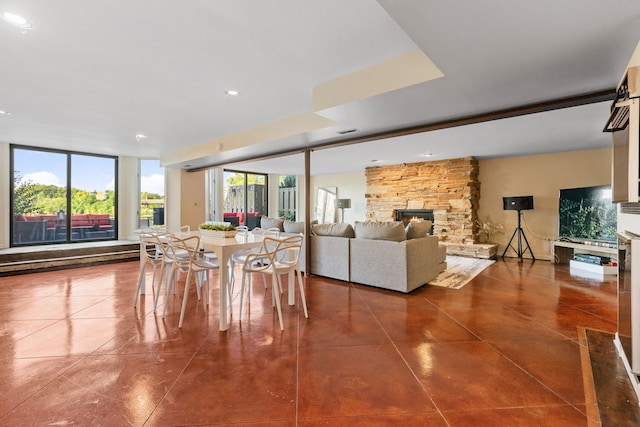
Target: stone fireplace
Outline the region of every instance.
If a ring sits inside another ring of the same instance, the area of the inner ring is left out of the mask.
[[[480,194],[480,184],[478,180],[478,162],[474,157],[464,158],[373,167],[365,168],[367,190],[366,194],[367,206],[366,219],[376,221],[394,221],[398,211],[431,210],[433,217],[433,233],[442,241],[454,244],[470,244],[474,242]]]

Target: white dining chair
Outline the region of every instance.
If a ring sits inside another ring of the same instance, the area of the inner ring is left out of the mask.
[[[145,289],[146,281],[146,274],[147,266],[151,265],[152,269],[152,280],[151,284],[154,301],[154,312],[157,302],[158,294],[161,288],[162,278],[164,271],[164,254],[161,237],[167,235],[167,233],[161,232],[139,232],[140,242],[140,266],[138,282],[134,303],[134,307],[137,307],[140,293]],[[159,269],[158,280],[158,289],[155,288],[156,280],[156,276]]]
[[[204,299],[207,306],[209,305],[210,283],[209,274],[210,270],[219,268],[218,258],[208,253],[206,257],[203,251],[200,250],[200,238],[197,234],[182,238],[172,235],[167,237],[168,243],[168,252],[172,260],[171,268],[168,274],[169,285],[166,292],[166,297],[162,317],[165,318],[168,305],[167,299],[172,290],[177,286],[177,279],[176,275],[178,271],[186,273],[185,287],[178,328],[182,328],[189,294],[189,290],[191,279],[193,276],[196,281],[196,288],[198,299],[201,300],[201,291],[204,287],[205,294]]]
[[[241,296],[240,301],[239,318],[242,318],[243,299],[243,295],[246,287],[248,287],[249,301],[251,292],[251,271],[244,269],[245,262],[247,257],[252,254],[259,254],[263,252],[263,248],[259,247],[236,251],[230,258],[230,268],[229,289],[230,301],[234,300],[237,296],[233,296],[233,292],[235,280],[235,266],[238,265],[242,266],[242,275],[240,292],[237,294]],[[281,231],[277,228],[264,229],[257,227],[251,232],[255,235],[266,237],[278,238]],[[259,259],[254,257],[254,263],[265,266],[268,262],[268,257],[265,256]],[[266,278],[263,274],[265,290],[267,287]]]
[[[292,273],[296,275],[298,283],[301,300],[304,310],[305,318],[308,318],[308,312],[300,268],[299,263],[299,257],[302,246],[303,235],[296,235],[281,239],[269,237],[265,237],[263,241],[263,249],[261,253],[253,254],[248,255],[243,266],[243,274],[249,275],[257,272],[271,275],[273,302],[277,310],[281,329],[284,330],[284,325],[282,317],[281,299],[282,287],[280,276],[286,274]],[[241,289],[241,300],[240,305],[242,310],[244,293],[244,289]],[[250,299],[251,285],[247,291],[248,299],[250,305]],[[261,262],[265,257],[269,260],[266,265]]]

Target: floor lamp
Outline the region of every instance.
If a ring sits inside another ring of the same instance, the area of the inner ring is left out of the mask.
[[[335,207],[341,209],[341,221],[343,224],[344,220],[344,209],[346,208],[350,208],[351,206],[351,200],[349,199],[336,199],[335,202]]]
[[[524,253],[528,250],[534,262],[535,261],[535,257],[530,247],[529,243],[523,230],[521,227],[521,220],[522,210],[533,210],[533,196],[524,196],[520,197],[503,197],[503,210],[516,210],[518,215],[518,224],[512,235],[501,257],[504,258],[506,253],[510,248],[515,251],[521,263],[522,262]],[[512,245],[513,240],[517,237],[517,248]],[[523,247],[522,242],[524,239],[525,247]]]

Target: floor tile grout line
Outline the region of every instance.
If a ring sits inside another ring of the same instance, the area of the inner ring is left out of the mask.
[[[85,354],[81,357],[74,363],[61,370],[60,374],[55,376],[41,387],[31,393],[23,399],[17,404],[5,413],[0,416],[0,422],[6,416],[13,411],[29,400],[37,394],[41,392],[50,385],[54,382],[61,378],[65,376],[67,372],[86,360],[93,354],[98,350],[96,349],[91,352]],[[29,359],[56,358],[62,358],[70,356],[66,355],[64,356],[54,356],[34,357]],[[111,338],[103,345],[112,340],[114,338]],[[60,322],[66,319],[59,319]],[[103,346],[99,346],[99,348]]]
[[[155,414],[159,407],[162,403],[167,397],[186,370],[192,362],[195,357],[198,351],[194,351],[189,359],[180,371],[176,376],[174,380],[164,393],[158,400],[158,402],[154,405],[153,409],[149,412],[149,416],[145,420],[142,425],[143,426],[147,425],[147,424]]]
[[[521,366],[501,351],[491,343],[467,328],[456,319],[451,314],[446,311],[442,311],[440,308],[427,298],[426,299],[440,311],[441,311],[447,316],[476,337],[482,342],[489,346],[492,350],[499,354],[517,368],[523,372],[553,394],[581,413],[585,413],[579,410],[576,406],[548,386],[538,378],[522,366]],[[545,328],[559,335],[559,339],[567,340],[575,343],[576,341],[564,335],[533,319],[526,316],[510,307],[506,307],[506,309],[512,312]],[[466,285],[472,284],[473,280]],[[585,404],[583,401],[581,404]]]
[[[443,416],[442,411],[438,406],[431,395],[425,387],[400,351],[396,342],[392,338],[382,324],[380,320],[362,294],[358,288],[354,287],[356,292],[368,309],[372,316],[391,344],[396,352],[419,386],[427,396],[434,407],[436,414],[437,412],[448,426],[449,424],[445,417]]]
[[[553,394],[558,397],[568,405],[583,413],[575,405],[568,401],[562,396],[548,386],[530,372],[510,358],[491,343],[467,328],[445,310],[443,311],[431,301],[426,298],[424,298],[447,316],[466,330],[478,338],[482,342],[488,346],[494,351],[499,354],[517,368],[523,372]],[[559,335],[558,339],[569,340],[567,341],[575,342],[575,341],[541,323],[518,312],[510,307],[504,307],[508,310],[523,318],[531,321]],[[472,284],[473,280],[466,285]]]

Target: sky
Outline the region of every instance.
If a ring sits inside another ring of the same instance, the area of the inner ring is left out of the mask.
[[[66,154],[60,153],[15,149],[14,154],[14,169],[23,180],[27,180],[37,184],[66,186]],[[114,171],[112,159],[106,158],[72,154],[72,187],[88,191],[105,191],[114,189]],[[158,160],[142,160],[141,165],[141,191],[164,195],[164,169],[160,167]]]

